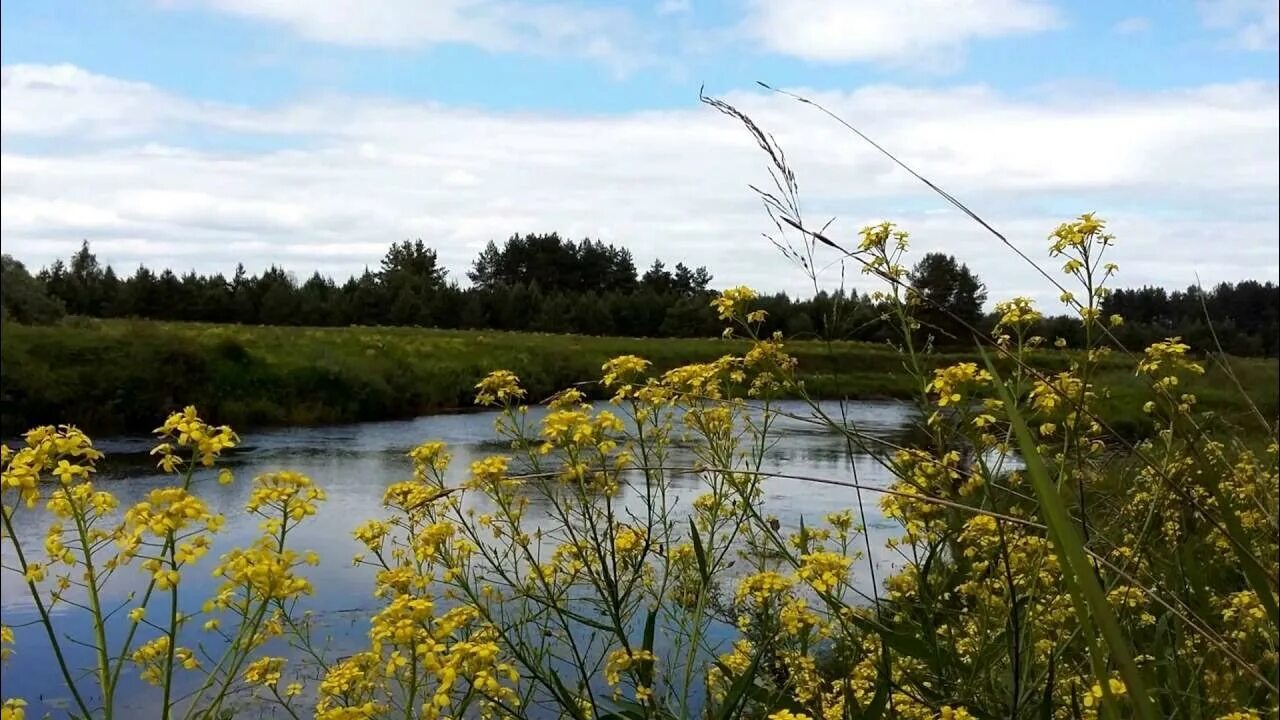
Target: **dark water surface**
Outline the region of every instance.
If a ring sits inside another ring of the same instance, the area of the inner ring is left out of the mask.
[[[193,614],[219,583],[209,574],[219,555],[232,547],[248,545],[259,533],[258,518],[243,512],[253,475],[287,468],[308,474],[329,496],[316,515],[290,534],[293,549],[318,551],[322,564],[305,570],[317,591],[305,604],[316,613],[322,632],[331,636],[334,657],[362,646],[369,613],[375,606],[370,569],[351,567],[351,557],[363,549],[350,534],[364,520],[384,515],[381,500],[385,486],[410,476],[407,450],[428,439],[444,440],[453,454],[450,485],[461,481],[471,461],[509,449],[493,432],[494,412],[429,416],[412,420],[252,432],[242,437],[243,448],[226,463],[236,474],[236,483],[222,487],[206,473],[196,489],[214,511],[226,515],[226,525],[215,538],[213,550],[183,575],[182,595]],[[37,617],[22,578],[9,570],[0,573],[0,605],[4,624],[15,627],[15,654],[0,674],[3,697],[23,697],[29,702],[28,717],[64,716],[70,701],[42,628],[29,623]],[[813,423],[783,417],[775,425],[764,465],[767,470],[848,481],[855,476],[863,485],[884,486],[889,477],[876,459],[855,449],[851,455],[841,434]],[[797,527],[801,517],[815,522],[828,513],[858,506],[855,489],[773,477],[765,482],[764,512],[777,516],[784,527]],[[108,469],[97,480],[118,495],[122,509],[132,505],[154,488],[173,483],[172,477],[159,475],[142,455],[153,444],[149,438],[117,438],[95,443],[108,455]],[[900,438],[912,422],[912,408],[892,401],[847,403],[842,410],[861,432],[886,439]],[[880,580],[893,570],[894,560],[883,548],[884,540],[898,533],[896,525],[879,513],[877,493],[862,495],[873,555],[853,566],[854,584],[869,593],[872,561]],[[44,560],[43,537],[51,518],[42,508],[17,510],[14,527],[30,559]],[[159,693],[142,684],[132,666],[127,666],[119,693],[138,718],[153,717]],[[131,593],[144,590],[147,577],[133,566],[114,575],[105,591],[105,608],[126,604]],[[55,608],[57,628],[73,640],[89,640],[91,630],[86,613],[66,603]],[[678,476],[668,494],[681,509],[704,490],[694,476]],[[73,668],[89,668],[93,655],[88,648],[64,640],[64,650]],[[109,645],[119,645],[129,604],[108,622]],[[179,644],[191,646],[211,638],[194,621]],[[783,411],[810,418],[813,411],[800,402],[782,403]],[[694,461],[687,451],[673,450],[671,463],[688,466]],[[156,597],[149,610],[155,621],[167,606],[167,601]],[[178,671],[184,687],[194,687],[198,673]],[[6,567],[14,564],[12,549],[6,539],[2,553]],[[842,416],[839,402],[820,406],[832,417]],[[639,502],[642,494],[623,489],[623,501]],[[138,641],[160,633],[139,631]],[[533,504],[525,517],[537,523]],[[288,655],[288,648],[270,648],[272,653]],[[80,686],[86,690],[93,682],[86,676]]]

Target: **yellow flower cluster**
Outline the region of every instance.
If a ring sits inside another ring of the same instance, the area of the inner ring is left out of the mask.
[[[408,678],[425,671],[434,685],[430,701],[423,706],[423,717],[439,718],[454,701],[455,696],[464,697],[468,692],[479,692],[515,706],[519,701],[509,684],[518,679],[514,667],[503,659],[492,628],[479,621],[480,613],[476,608],[464,605],[453,608],[441,615],[436,615],[436,605],[430,597],[401,594],[396,596],[372,618],[369,634],[370,652],[360,661],[363,665],[380,657],[382,666],[367,667],[365,674],[352,673],[349,665],[338,665],[331,669],[321,686],[321,697],[348,696],[353,686],[381,676],[386,679],[401,677]],[[317,710],[329,710],[327,699],[322,701]],[[339,715],[323,715],[318,711],[318,717],[343,717]]]
[[[732,356],[723,356],[715,361],[708,363],[696,363],[675,368],[664,373],[661,380],[662,384],[674,394],[671,398],[691,402],[723,399],[728,393],[727,382],[740,382],[746,379],[745,373],[740,369],[741,360]]]
[[[245,507],[247,511],[265,517],[268,523],[291,521],[295,523],[315,514],[317,510],[317,503],[324,501],[326,496],[323,490],[315,486],[312,480],[306,475],[291,471],[279,471],[264,474],[255,478],[253,487]]]
[[[1176,337],[1154,343],[1146,348],[1143,359],[1138,362],[1138,372],[1154,378],[1153,388],[1162,395],[1171,393],[1179,383],[1179,373],[1194,375],[1202,375],[1205,371],[1203,365],[1188,358],[1189,346],[1181,342],[1180,338]],[[1184,400],[1183,404],[1187,406],[1194,404],[1194,397],[1189,400]]]
[[[508,468],[510,459],[508,457],[495,455],[473,462],[470,467],[470,478],[468,482],[468,487],[481,488],[493,487],[507,481]]]
[[[130,656],[130,660],[139,667],[141,680],[153,685],[162,685],[169,652],[170,638],[166,635],[161,635],[137,647]],[[198,660],[189,648],[178,647],[174,649],[174,660],[186,670],[199,670],[200,666]]]
[[[12,628],[6,625],[0,625],[0,661],[8,661],[13,653],[12,648],[6,646],[11,646],[16,642]]]
[[[1082,695],[1081,704],[1086,708],[1094,708],[1101,704],[1105,692],[1103,688],[1100,684],[1095,683]],[[1120,680],[1114,677],[1109,679],[1107,689],[1113,697],[1123,696],[1126,692],[1126,685]]]
[[[287,659],[280,657],[262,657],[250,663],[243,673],[244,681],[254,686],[275,687],[279,682]]]
[[[730,320],[744,314],[747,304],[756,299],[759,295],[752,289],[745,286],[737,286],[723,291],[720,295],[712,301],[712,305],[721,320]]]
[[[28,431],[24,436],[25,446],[15,451],[5,445],[0,445],[0,460],[3,464],[3,470],[0,474],[0,488],[5,493],[15,491],[27,507],[33,507],[39,499],[39,483],[44,472],[51,472],[62,485],[68,485],[78,479],[85,480],[95,469],[94,465],[103,455],[92,446],[92,442],[83,432],[72,426],[65,425],[60,427],[46,426]]]
[[[643,530],[628,525],[620,524],[614,529],[614,552],[620,558],[630,558],[641,552],[646,543],[646,536]]]
[[[1036,379],[1030,394],[1031,403],[1034,410],[1041,413],[1054,413],[1062,408],[1072,411],[1091,396],[1091,392],[1080,378],[1070,372],[1061,372],[1050,377],[1048,381]]]
[[[288,600],[299,596],[312,594],[313,589],[309,579],[295,572],[300,566],[318,564],[318,556],[310,552],[301,554],[291,549],[279,549],[276,541],[270,537],[262,537],[249,548],[237,548],[224,555],[214,571],[214,576],[224,578],[211,607],[223,609],[235,591],[243,589],[253,597],[277,600]]]
[[[490,373],[475,386],[478,392],[475,399],[476,404],[484,406],[503,404],[517,401],[523,398],[526,393],[524,389],[520,387],[518,377],[510,371],[504,370],[499,370]]]
[[[316,708],[316,720],[371,720],[384,711],[386,705],[373,699],[378,686],[375,679],[380,662],[378,656],[370,652],[358,652],[331,665],[318,685],[319,699]]]
[[[900,229],[893,223],[887,221],[874,225],[864,227],[859,231],[860,238],[857,254],[869,256],[864,261],[862,273],[876,275],[894,282],[899,281],[907,275],[907,269],[897,261],[907,249],[909,242],[909,233]]]
[[[722,655],[718,658],[719,664],[727,668],[734,677],[742,675],[750,666],[756,651],[754,644],[748,639],[743,638],[734,641],[731,651]],[[727,677],[718,665],[708,669],[708,683],[712,696],[718,700],[723,700],[732,681],[733,677]]]
[[[381,551],[383,541],[390,529],[388,523],[378,520],[368,520],[361,524],[353,533],[354,537],[371,551],[376,553]]]
[[[786,635],[793,637],[801,637],[809,630],[819,625],[821,618],[813,611],[809,609],[807,601],[800,597],[789,597],[784,600],[778,615],[779,624]]]
[[[797,577],[802,581],[807,583],[815,590],[821,593],[835,592],[845,580],[851,564],[851,559],[840,553],[824,551],[800,555],[800,564],[796,572]]]
[[[1264,641],[1271,628],[1264,608],[1256,592],[1251,589],[1234,593],[1227,597],[1222,604],[1221,616],[1232,637],[1239,642]]]
[[[926,386],[926,391],[935,396],[937,405],[943,407],[960,403],[966,394],[976,389],[990,384],[992,378],[988,371],[979,369],[975,363],[963,362],[945,368],[941,368],[935,371],[933,380]]]
[[[145,543],[170,543],[175,546],[174,557],[170,562],[160,557],[149,557],[142,564],[143,569],[151,572],[157,587],[164,591],[177,585],[180,579],[180,568],[201,558],[210,547],[210,539],[204,533],[216,533],[224,524],[224,516],[210,511],[204,501],[183,487],[166,487],[150,490],[145,499],[126,510],[121,531],[115,536],[120,551],[117,563],[131,559]]]
[[[541,433],[545,441],[539,451],[545,454],[557,448],[595,446],[605,453],[614,447],[613,435],[623,430],[622,422],[618,417],[607,411],[602,411],[592,416],[587,410],[576,409],[572,410],[553,410],[544,417],[541,424]]]
[[[1085,251],[1095,239],[1107,244],[1114,240],[1112,236],[1100,233],[1105,227],[1105,221],[1097,218],[1094,213],[1087,213],[1082,215],[1075,221],[1060,224],[1049,236],[1051,241],[1050,250],[1051,256],[1061,255],[1071,251]]]
[[[610,652],[606,658],[604,672],[606,682],[615,687],[620,684],[622,674],[635,669],[644,663],[652,663],[656,662],[656,657],[650,650],[618,648]]]
[[[739,582],[735,596],[738,603],[748,599],[752,600],[758,604],[763,605],[779,598],[790,591],[795,581],[791,578],[772,571],[763,571],[746,576]]]
[[[784,351],[780,332],[776,333],[772,339],[764,340],[757,340],[743,357],[743,366],[748,369],[755,370],[756,374],[747,393],[749,397],[762,397],[787,386],[792,380],[797,364],[796,359]]]
[[[444,472],[450,464],[451,457],[444,443],[439,441],[429,441],[419,445],[411,450],[408,454],[412,461],[415,469],[415,477],[420,480],[425,478],[426,472],[430,470],[439,473]]]
[[[651,364],[648,360],[632,355],[623,355],[614,358],[603,364],[601,384],[607,388],[617,388],[614,400],[619,400],[634,396],[635,385],[643,379],[643,375]]]
[[[50,513],[62,520],[69,520],[79,515],[84,522],[91,524],[94,520],[111,515],[118,505],[118,499],[109,492],[97,490],[91,482],[85,481],[68,487],[57,488],[52,494],[46,506]]]
[[[860,238],[858,250],[862,252],[874,251],[885,252],[893,249],[906,250],[908,243],[909,235],[906,231],[899,229],[893,222],[885,221],[875,225],[865,226],[859,232]],[[890,248],[891,240],[894,247]]]
[[[3,705],[0,709],[0,720],[25,720],[25,710],[27,703],[21,699],[14,698],[4,700]]]
[[[181,532],[192,526],[201,526],[210,531],[218,529],[225,522],[222,516],[211,512],[203,500],[183,487],[166,487],[151,490],[144,500],[129,508],[125,516],[125,527],[137,535],[148,533],[162,539],[171,533]]]
[[[961,468],[962,456],[958,451],[950,450],[936,457],[921,449],[912,448],[898,451],[892,457],[893,473],[897,479],[892,488],[895,493],[882,496],[880,506],[886,516],[894,519],[903,525],[910,537],[921,539],[945,530],[932,522],[943,514],[943,508],[930,498],[952,499],[957,495],[964,497],[972,495],[986,483],[981,473],[966,472]]]
[[[183,411],[170,415],[162,426],[153,431],[162,442],[152,450],[150,454],[160,456],[159,466],[167,472],[175,472],[183,461],[177,449],[190,449],[195,460],[205,467],[211,467],[223,451],[238,446],[239,438],[229,426],[212,426],[202,420],[194,406],[187,406]]]
[[[997,302],[994,307],[995,312],[999,317],[996,327],[997,331],[1004,329],[1021,329],[1029,327],[1043,319],[1043,315],[1035,308],[1031,299],[1026,297],[1016,297],[1009,300]]]

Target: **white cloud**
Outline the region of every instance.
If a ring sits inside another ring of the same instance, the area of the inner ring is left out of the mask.
[[[75,66],[63,64],[52,66],[12,65],[0,69],[0,77],[6,101],[0,111],[4,133],[34,136],[127,136],[149,131],[189,113],[189,104],[166,97],[150,85],[91,74]],[[165,112],[164,116],[153,115],[158,111]]]
[[[872,61],[945,69],[958,63],[966,43],[972,40],[1038,32],[1057,26],[1058,13],[1043,0],[898,0],[892,3],[881,0],[753,0],[743,29],[768,50],[813,61],[827,62]]]
[[[1149,18],[1142,16],[1133,16],[1118,21],[1112,28],[1113,32],[1120,35],[1135,35],[1144,33],[1150,30],[1151,24]]]
[[[343,0],[320,2],[308,0],[155,0],[169,7],[196,4],[227,14],[280,26],[309,41],[357,47],[419,48],[438,44],[467,44],[491,51],[573,55],[602,61],[622,75],[644,65],[672,66],[672,57],[657,50],[671,28],[648,27],[627,8],[579,0],[546,0],[538,3],[513,0]],[[743,21],[706,31],[698,38],[682,38],[686,50],[705,42],[750,41],[772,52],[820,62],[875,61],[945,70],[960,64],[966,43],[975,40],[1042,31],[1057,26],[1060,16],[1047,0],[747,0]],[[692,12],[692,0],[656,0],[653,13],[664,20]]]
[[[438,44],[466,44],[494,51],[514,51],[543,54],[560,53],[594,58],[626,70],[644,63],[632,16],[627,11],[576,1],[525,3],[512,0],[325,0],[193,0],[220,12],[279,25],[310,41],[359,47],[417,48]]]
[[[773,229],[747,183],[768,183],[764,157],[736,123],[705,107],[604,116],[508,114],[354,97],[323,97],[271,109],[201,106],[155,89],[64,67],[5,69],[0,218],[5,250],[37,268],[89,239],[101,257],[127,272],[135,264],[228,271],[239,261],[256,270],[276,261],[304,276],[316,269],[343,276],[374,264],[391,241],[419,236],[436,247],[457,279],[486,242],[520,232],[556,230],[573,238],[590,236],[630,247],[642,265],[656,257],[710,267],[719,282],[804,292],[807,286],[798,270],[789,272],[761,233]],[[1277,90],[1273,85],[1245,83],[1149,94],[1103,93],[1012,99],[987,88],[913,89],[879,86],[809,95],[854,122],[975,208],[1033,256],[1041,259],[1046,232],[1070,214],[1093,209],[1114,222],[1122,283],[1190,284],[1198,271],[1205,282],[1278,277]],[[936,248],[961,256],[990,284],[994,298],[1016,292],[1055,298],[1010,252],[851,135],[811,109],[775,95],[744,92],[727,97],[777,136],[793,163],[811,221],[840,216],[832,236],[849,241],[861,225],[889,217],[913,231],[917,253]],[[182,142],[202,129],[279,136],[280,149],[218,149],[206,136],[198,146]],[[57,104],[43,96],[56,86]]]
[[[1200,0],[1199,5],[1201,16],[1207,27],[1228,30],[1232,34],[1234,44],[1243,49],[1263,51],[1276,49],[1280,32],[1280,7],[1275,0]]]

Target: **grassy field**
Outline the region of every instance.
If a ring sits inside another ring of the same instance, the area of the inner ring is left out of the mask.
[[[4,324],[0,384],[3,432],[7,438],[33,425],[73,421],[93,433],[149,431],[173,408],[195,403],[206,417],[244,429],[270,425],[301,425],[397,418],[470,407],[474,382],[494,368],[514,370],[537,400],[573,383],[597,379],[602,362],[619,354],[640,354],[660,369],[745,351],[746,343],[716,339],[638,339],[473,331],[442,331],[413,328],[284,328],[131,321],[79,321],[56,326],[36,327]],[[878,398],[907,396],[913,388],[897,353],[885,346],[856,343],[797,342],[791,345],[810,393],[823,397]],[[1128,433],[1141,431],[1142,417],[1133,411],[1143,390],[1130,359],[1118,352],[1106,361],[1103,380],[1113,388],[1113,397],[1105,401],[1104,412],[1114,427]],[[1277,413],[1277,368],[1275,360],[1232,359],[1234,370],[1267,418]],[[1222,370],[1215,368],[1193,386],[1203,407],[1241,418],[1247,407]],[[1069,360],[1065,353],[1044,350],[1035,361],[1044,370],[1062,369]],[[931,357],[939,365],[972,358],[958,353]]]

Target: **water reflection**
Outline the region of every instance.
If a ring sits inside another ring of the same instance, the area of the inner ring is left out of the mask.
[[[243,448],[228,461],[238,480],[229,487],[217,484],[212,473],[196,474],[200,493],[212,509],[225,515],[227,522],[208,556],[184,577],[185,612],[196,612],[218,583],[208,574],[218,555],[258,536],[258,518],[243,513],[251,476],[286,468],[309,474],[329,494],[318,515],[291,534],[293,548],[318,551],[323,562],[307,572],[318,592],[307,603],[336,653],[362,644],[368,613],[373,606],[371,569],[351,567],[350,558],[361,550],[350,533],[363,520],[382,515],[381,499],[385,486],[408,477],[410,467],[404,453],[427,438],[447,441],[454,456],[449,483],[459,483],[472,461],[507,448],[493,433],[493,412],[339,426],[262,431],[246,435]],[[41,627],[28,624],[36,617],[20,575],[6,570],[0,574],[0,604],[5,624],[16,627],[16,654],[2,674],[4,697],[26,697],[32,716],[66,714],[66,694]],[[800,419],[782,418],[771,431],[776,439],[765,455],[763,470],[849,481],[883,487],[889,479],[876,458],[848,445],[840,432]],[[858,507],[858,493],[852,488],[814,484],[801,479],[771,478],[765,482],[764,512],[776,516],[786,528],[837,510]],[[146,452],[152,443],[146,438],[118,438],[97,443],[109,458],[98,481],[109,482],[125,508],[170,480],[155,473]],[[864,493],[863,501],[872,553],[853,568],[855,581],[862,591],[870,593],[870,562],[881,580],[894,567],[894,558],[883,550],[884,540],[896,534],[896,526],[879,512],[876,494]],[[843,408],[861,432],[896,442],[912,427],[911,408],[900,403],[861,402]],[[14,518],[15,532],[39,556],[50,517],[40,508],[19,510]],[[145,588],[146,576],[135,568],[117,574],[103,592],[107,608],[128,604],[131,595]],[[91,630],[83,613],[68,603],[55,608],[60,628],[73,638],[87,638]],[[696,475],[675,476],[668,494],[680,514],[701,490]],[[82,668],[92,663],[91,651],[73,643],[64,643],[71,665]],[[129,670],[118,697],[141,699],[155,694],[140,691],[141,683]],[[108,628],[109,644],[121,643],[126,621],[122,610]],[[670,452],[672,465],[693,465],[690,451],[675,446]],[[783,411],[812,418],[812,410],[798,402],[782,404]],[[619,500],[638,510],[641,494],[624,489]],[[833,417],[842,417],[838,403],[824,403],[821,410]],[[136,704],[136,717],[150,717],[155,709]],[[6,567],[12,564],[12,551],[6,544],[3,554]],[[200,679],[185,672],[183,682],[192,685]]]

